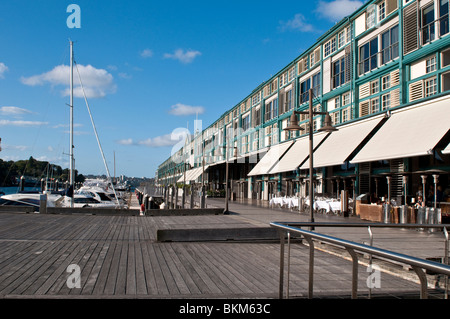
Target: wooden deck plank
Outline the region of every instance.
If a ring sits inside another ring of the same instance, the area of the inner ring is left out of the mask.
[[[164,246],[165,245],[158,244],[154,245],[156,257],[159,262],[159,266],[163,275],[164,280],[166,287],[167,285],[168,293],[171,294],[180,294],[178,287],[174,278],[164,257],[162,251],[162,246]]]
[[[217,268],[220,268],[223,273],[229,277],[237,286],[241,292],[245,294],[261,293],[264,291],[255,285],[241,270],[241,269],[237,267],[235,263],[231,263],[229,259],[224,258],[224,254],[215,254],[216,250],[211,249],[214,247],[208,245],[204,245],[202,247],[205,251],[205,253],[215,257],[214,262]]]
[[[172,254],[173,256],[173,251],[170,245],[159,245],[163,257],[173,279],[178,290],[180,294],[189,294],[190,292],[189,288],[188,288],[186,283],[177,266],[176,261],[175,263]]]
[[[128,250],[126,270],[126,281],[125,290],[126,294],[135,294],[137,293],[136,270],[136,253],[135,249],[134,240],[130,238],[131,239],[128,243]],[[134,237],[134,231],[131,231],[132,236],[130,237]]]
[[[136,288],[136,294],[139,295],[143,295],[147,294],[147,288],[145,271],[141,243],[140,241],[136,241],[132,244],[134,245],[135,255],[136,261],[135,266]]]
[[[240,297],[255,298],[263,296],[276,297],[278,292],[279,258],[279,243],[230,242],[172,242],[162,243],[156,242],[156,230],[161,227],[174,229],[187,227],[210,228],[245,227],[245,220],[239,216],[159,216],[155,217],[119,216],[12,214],[3,213],[0,217],[0,296],[16,296],[55,297],[79,295],[97,297],[151,297],[155,298],[214,297]],[[317,291],[325,291],[326,280],[333,284],[329,291],[349,291],[350,282],[340,283],[341,278],[351,278],[351,268],[347,268],[348,262],[321,252],[316,259],[317,275]],[[71,262],[81,266],[81,289],[71,289],[65,284],[69,274],[65,270]],[[291,272],[291,290],[299,295],[305,292],[305,270]],[[307,263],[308,249],[292,248],[292,267],[304,267]],[[416,241],[417,251],[433,246],[438,236],[417,233]],[[379,232],[378,243],[392,246],[391,241],[400,237],[388,232],[384,233]],[[351,236],[364,238],[364,232],[360,231]],[[398,246],[407,247],[409,243],[403,243]],[[421,241],[434,240],[422,245]],[[263,224],[256,220],[250,224]],[[416,235],[408,231],[408,236]],[[361,278],[359,285],[365,284]],[[391,287],[397,287],[395,282]]]
[[[147,247],[150,261],[153,272],[154,280],[156,284],[156,293],[159,295],[167,295],[169,294],[169,290],[166,284],[163,273],[163,270],[159,262],[158,257],[156,251],[157,245],[149,243],[149,244],[145,246]],[[149,281],[152,282],[153,280]]]
[[[188,294],[200,294],[201,292],[194,279],[191,275],[193,275],[187,269],[174,248],[175,244],[176,246],[178,244],[174,243],[173,244],[161,246],[166,248],[171,259],[171,263],[173,263],[176,268],[175,272],[176,271],[178,271],[183,279],[187,289],[189,290]]]
[[[99,271],[94,286],[92,290],[92,295],[101,295],[106,294],[106,285],[108,278],[114,276],[109,274],[112,269],[112,262],[117,243],[116,241],[108,241],[107,249],[106,254],[103,260],[98,263]]]
[[[173,244],[172,247],[189,275],[195,283],[199,290],[201,294],[211,294],[212,292],[206,281],[204,279],[204,275],[197,267],[197,261],[193,260],[191,256],[185,252],[185,244],[179,244],[177,245]]]
[[[155,275],[154,267],[152,266],[150,254],[147,247],[148,243],[149,242],[142,242],[141,244],[142,260],[144,270],[145,278],[145,282],[146,286],[147,294],[152,295],[156,295],[158,291],[157,289],[157,285]]]
[[[18,242],[18,245],[14,247],[17,251],[17,254],[12,254],[9,258],[4,260],[1,265],[0,272],[0,276],[3,280],[0,280],[0,293],[2,293],[3,289],[18,277],[22,272],[26,270],[26,267],[30,267],[30,260],[35,258],[52,244],[49,242],[46,241],[42,242]]]
[[[21,294],[31,285],[33,281],[38,279],[40,274],[42,270],[42,266],[46,263],[51,262],[58,257],[61,251],[65,251],[75,243],[70,242],[66,242],[65,245],[59,245],[56,243],[49,243],[48,248],[44,250],[34,258],[28,258],[28,262],[21,266],[19,271],[13,275],[14,281],[10,283],[10,284],[7,290],[3,290],[5,294],[8,290],[12,294]]]

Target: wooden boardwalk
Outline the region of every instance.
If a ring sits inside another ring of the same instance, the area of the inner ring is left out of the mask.
[[[227,228],[267,226],[265,217],[278,222],[281,215],[256,217],[251,211],[248,216],[232,215],[159,217],[137,216],[51,215],[11,213],[0,213],[0,298],[195,298],[277,298],[279,281],[279,242],[156,242],[156,230],[164,228]],[[351,291],[351,261],[317,250],[314,289],[315,295],[332,295],[349,297]],[[292,244],[291,259],[290,296],[306,297],[308,289],[308,248],[301,243]],[[410,292],[419,293],[418,283],[382,273],[380,294],[392,294]],[[364,294],[368,291],[366,283],[368,275],[365,265],[360,265],[359,293]],[[73,273],[66,271],[70,265],[77,265],[80,270],[80,288],[74,286]],[[286,218],[294,218],[293,213]]]

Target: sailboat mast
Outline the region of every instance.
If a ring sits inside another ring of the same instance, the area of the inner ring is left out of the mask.
[[[73,81],[73,43],[74,42],[70,41],[70,184],[73,190],[74,190],[74,153],[73,155],[74,150],[73,131]]]

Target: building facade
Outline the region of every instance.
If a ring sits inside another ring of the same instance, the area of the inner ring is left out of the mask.
[[[383,0],[370,1],[322,35],[310,48],[257,88],[205,129],[195,132],[179,150],[158,167],[155,178],[160,185],[202,184],[210,190],[224,189],[227,162],[232,190],[237,197],[267,200],[276,195],[294,195],[298,192],[306,196],[306,183],[309,171],[308,148],[309,119],[307,115],[298,115],[299,125],[305,129],[296,133],[284,130],[289,124],[292,112],[309,110],[310,103],[315,111],[329,112],[337,132],[324,134],[316,131],[323,125],[323,115],[313,116],[315,185],[316,192],[333,195],[346,188],[353,197],[363,194],[374,194],[379,197],[388,196],[408,201],[420,192],[427,196],[429,186],[437,183],[445,194],[448,184],[447,174],[450,170],[449,144],[450,140],[450,56],[449,0]]]

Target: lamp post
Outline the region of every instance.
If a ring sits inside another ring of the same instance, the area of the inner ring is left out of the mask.
[[[328,112],[314,112],[312,105],[313,89],[309,89],[309,109],[307,112],[297,111],[293,110],[290,120],[290,125],[283,130],[291,131],[295,131],[304,130],[298,125],[297,114],[308,114],[309,116],[308,123],[309,121],[309,185],[310,207],[310,222],[314,224],[314,198],[313,177],[313,173],[314,169],[313,164],[313,115],[325,115],[324,124],[318,131],[321,132],[330,132],[337,131],[337,129],[331,125],[331,117]],[[313,225],[310,230],[314,230]]]
[[[226,167],[225,186],[225,208],[224,213],[227,213],[228,211],[228,199],[229,195],[228,188],[228,176],[229,172],[228,161],[228,155],[227,146],[224,146],[226,162]],[[234,150],[234,154],[232,155],[236,156],[237,148],[235,145],[233,148]]]

